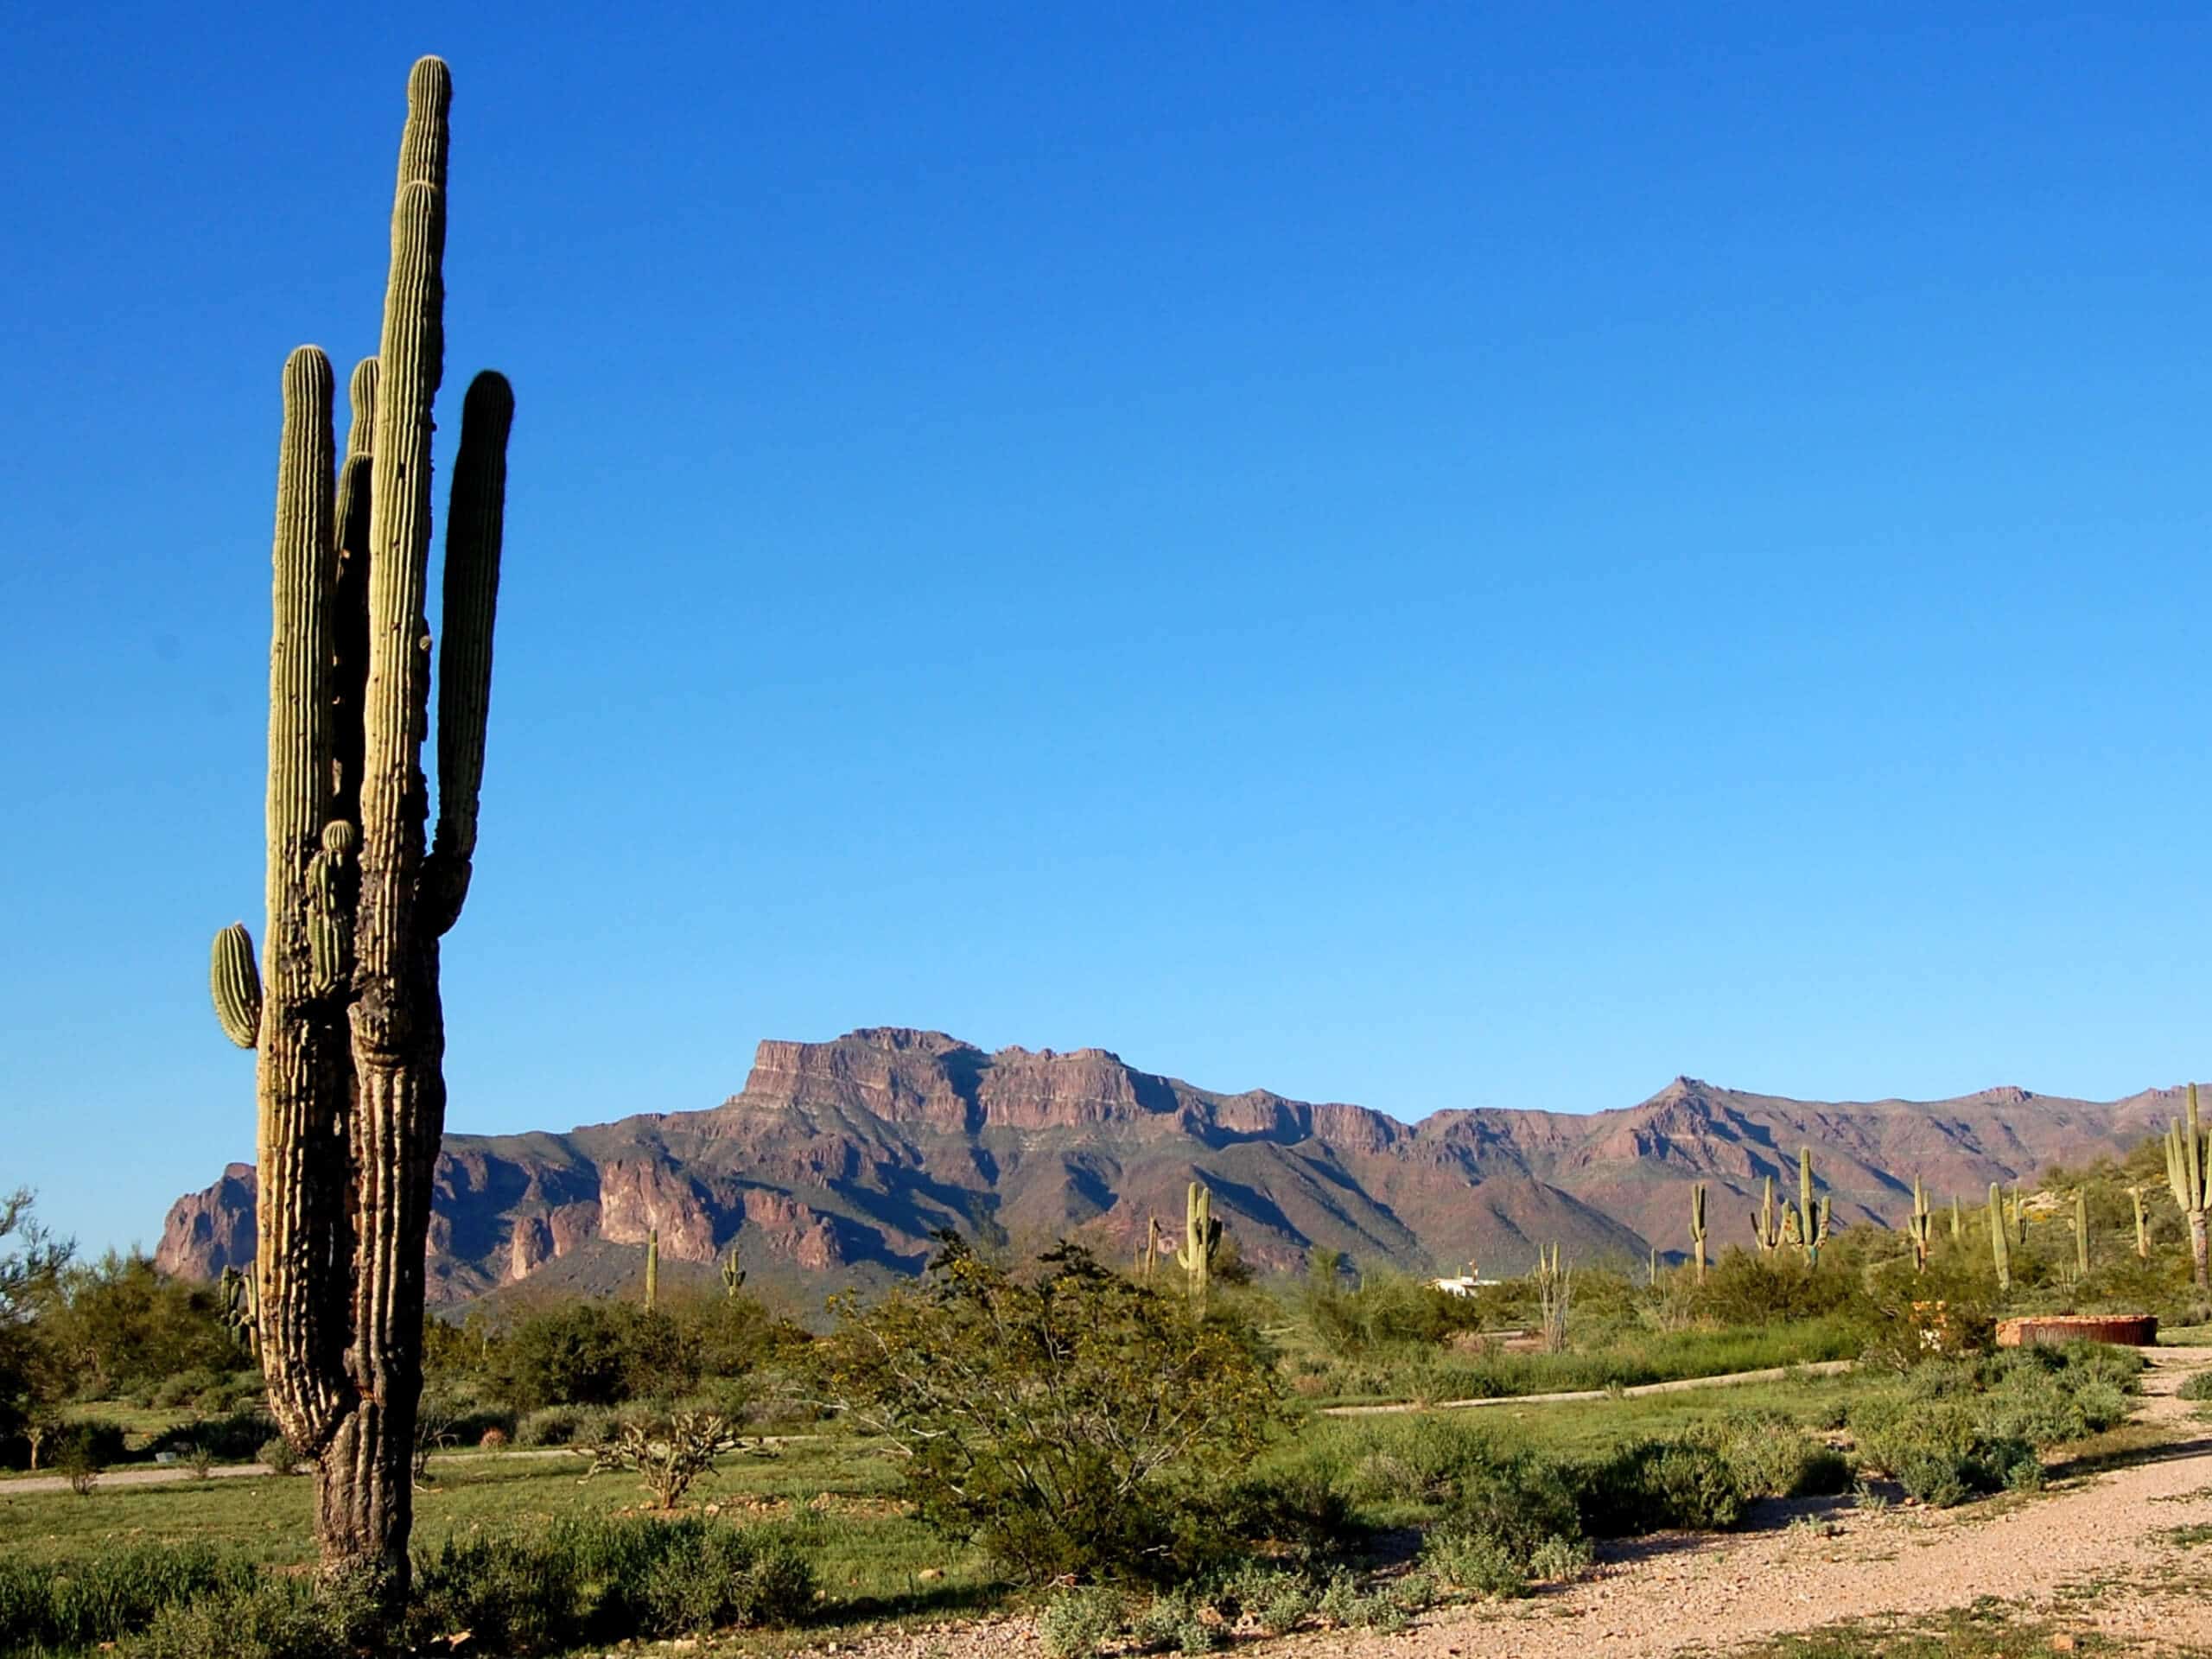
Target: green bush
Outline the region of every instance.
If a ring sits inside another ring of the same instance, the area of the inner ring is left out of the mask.
[[[1091,1659],[1104,1644],[1119,1634],[1125,1616],[1122,1593],[1108,1587],[1095,1586],[1063,1592],[1046,1605],[1039,1619],[1039,1641],[1048,1659]]]
[[[289,1476],[298,1470],[301,1461],[298,1453],[288,1440],[280,1434],[270,1437],[257,1451],[256,1460],[270,1469],[272,1473],[280,1476]]]
[[[1502,1599],[1519,1598],[1528,1593],[1530,1576],[1526,1563],[1497,1539],[1485,1533],[1448,1524],[1431,1531],[1424,1537],[1421,1558],[1423,1565],[1442,1579],[1468,1592]]]
[[[558,1547],[512,1538],[476,1536],[464,1539],[447,1538],[433,1549],[416,1551],[413,1567],[413,1597],[407,1626],[411,1646],[423,1650],[467,1633],[473,1649],[489,1654],[533,1656],[569,1645],[582,1631],[581,1588],[574,1554]]]
[[[48,1444],[46,1456],[55,1468],[67,1469],[73,1462],[100,1469],[128,1460],[127,1433],[123,1426],[108,1420],[84,1418],[64,1424]]]
[[[534,1410],[521,1417],[513,1433],[516,1445],[527,1447],[545,1447],[597,1444],[607,1437],[613,1421],[613,1413],[601,1408],[569,1406],[553,1406]]]
[[[1186,1655],[1206,1653],[1223,1644],[1225,1637],[1222,1626],[1206,1617],[1212,1610],[1195,1586],[1184,1583],[1156,1595],[1137,1613],[1132,1626],[1139,1643],[1147,1648],[1160,1648]]]
[[[2178,1397],[2185,1401],[2195,1402],[2212,1401],[2212,1368],[2196,1372],[2183,1381],[2177,1391]]]
[[[156,1614],[142,1636],[124,1645],[130,1659],[354,1659],[372,1640],[373,1618],[366,1604],[334,1590],[314,1591],[298,1581],[265,1580],[243,1586],[229,1586],[199,1599],[167,1604]]]
[[[1732,1528],[1743,1518],[1746,1497],[1726,1455],[1698,1438],[1633,1440],[1576,1467],[1572,1475],[1583,1530],[1595,1536],[1625,1536],[1671,1529],[1715,1530]]]
[[[251,1588],[257,1577],[253,1567],[241,1558],[203,1546],[129,1545],[87,1554],[61,1569],[0,1560],[0,1651],[35,1651],[44,1649],[89,1649],[121,1639],[145,1627],[162,1609],[213,1594]]]
[[[251,1408],[216,1417],[200,1418],[170,1427],[154,1439],[149,1449],[155,1456],[171,1452],[188,1463],[195,1448],[212,1461],[228,1463],[251,1461],[275,1429],[274,1421],[265,1410]]]
[[[671,1529],[671,1545],[646,1575],[639,1597],[648,1632],[666,1636],[697,1635],[721,1628],[764,1628],[791,1624],[810,1609],[817,1591],[812,1567],[780,1539],[762,1540],[734,1528],[704,1526]]]
[[[162,1380],[149,1395],[149,1404],[153,1408],[168,1410],[198,1402],[203,1394],[218,1393],[222,1389],[224,1379],[213,1371],[204,1369],[193,1369],[175,1373]]]
[[[1276,1382],[1251,1332],[1219,1314],[1199,1318],[1180,1294],[1162,1294],[1103,1268],[1079,1248],[1063,1245],[1042,1258],[1040,1277],[1020,1281],[950,1237],[921,1287],[895,1289],[870,1306],[841,1298],[835,1334],[820,1345],[824,1391],[854,1423],[887,1437],[899,1451],[906,1492],[926,1523],[976,1542],[1014,1574],[1035,1583],[1059,1576],[1185,1577],[1241,1546],[1219,1526],[1192,1525],[1192,1510],[1247,1469],[1282,1415]]]

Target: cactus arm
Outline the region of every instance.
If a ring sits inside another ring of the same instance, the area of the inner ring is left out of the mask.
[[[457,920],[468,887],[475,843],[488,712],[506,470],[505,451],[515,404],[505,378],[488,370],[474,378],[465,399],[461,436],[449,502],[443,578],[443,636],[439,659],[438,810],[435,841],[423,874],[423,925],[442,935]]]
[[[373,356],[358,363],[348,383],[351,418],[346,452],[340,468],[336,514],[337,558],[333,603],[332,682],[334,796],[332,817],[358,827],[365,733],[363,709],[369,652],[368,558],[373,439],[378,369]]]
[[[210,979],[211,995],[219,1026],[227,1038],[238,1047],[251,1050],[257,1046],[264,998],[251,938],[243,923],[236,923],[217,932],[211,951]]]
[[[349,1391],[341,1367],[350,1305],[351,1236],[346,1220],[349,1093],[344,1016],[317,966],[312,925],[315,873],[329,802],[334,748],[330,673],[334,524],[334,377],[324,353],[305,346],[287,359],[273,567],[267,819],[267,929],[264,938],[264,1001],[257,1059],[257,1229],[253,1304],[262,1325],[262,1357],[273,1411],[289,1440],[310,1457],[321,1453],[343,1416]]]

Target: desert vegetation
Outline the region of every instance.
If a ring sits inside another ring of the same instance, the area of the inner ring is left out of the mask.
[[[81,1487],[0,1498],[35,1539],[0,1575],[0,1652],[79,1653],[111,1642],[143,1655],[346,1654],[381,1643],[489,1653],[554,1654],[629,1637],[855,1627],[1027,1606],[1050,1651],[1194,1649],[1302,1629],[1396,1627],[1434,1605],[1478,1607],[1576,1580],[1612,1539],[1740,1528],[1777,1501],[1953,1507],[2040,1489],[2054,1460],[2123,1423],[2136,1405],[2139,1357],[2099,1344],[1994,1348],[2000,1318],[2123,1309],[2200,1319],[2187,1217],[2171,1192],[2143,1200],[2163,1142],[2122,1160],[2060,1171],[1992,1206],[1917,1205],[1905,1230],[1842,1229],[1777,1216],[1698,1263],[1530,1262],[1528,1272],[1459,1295],[1319,1249],[1303,1279],[1220,1277],[1226,1231],[1207,1194],[1192,1197],[1182,1255],[1113,1264],[1072,1242],[1028,1258],[948,1235],[923,1278],[877,1296],[842,1295],[811,1325],[748,1294],[734,1266],[720,1287],[510,1307],[425,1327],[423,1428],[410,1466],[410,1589],[397,1606],[335,1577],[283,1570],[317,1556],[311,1483],[279,1478],[134,1487],[109,1478],[167,1455],[180,1477],[288,1445],[258,1402],[264,1382],[223,1290],[165,1281],[141,1260],[75,1265],[17,1204],[9,1268],[7,1461],[27,1474],[37,1422],[41,1466],[89,1472]],[[1634,1395],[1637,1386],[1771,1367],[1780,1374],[1752,1386]],[[1445,1404],[1581,1391],[1594,1398],[1472,1411]]]

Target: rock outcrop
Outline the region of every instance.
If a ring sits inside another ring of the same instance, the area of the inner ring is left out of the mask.
[[[711,1110],[643,1116],[551,1135],[448,1136],[437,1168],[429,1270],[433,1300],[461,1301],[508,1286],[620,1290],[632,1284],[646,1236],[658,1231],[665,1273],[699,1278],[734,1243],[763,1284],[878,1280],[918,1270],[944,1227],[1032,1246],[1072,1236],[1121,1257],[1137,1247],[1149,1217],[1179,1217],[1185,1184],[1203,1178],[1246,1258],[1262,1268],[1295,1269],[1312,1243],[1344,1249],[1357,1262],[1424,1270],[1475,1263],[1516,1271],[1542,1242],[1584,1259],[1681,1247],[1690,1183],[1710,1184],[1717,1246],[1737,1233],[1764,1176],[1793,1184],[1797,1147],[1809,1144],[1841,1224],[1891,1223],[1908,1208],[1915,1175],[1940,1198],[2133,1146],[2177,1109],[2177,1090],[2154,1090],[2110,1103],[2055,1099],[2008,1086],[1942,1102],[1809,1103],[1731,1090],[1681,1077],[1636,1107],[1586,1116],[1535,1111],[1451,1111],[1411,1126],[1358,1105],[1303,1103],[1262,1090],[1224,1095],[1135,1069],[1106,1049],[985,1052],[940,1033],[871,1027],[823,1044],[762,1041],[744,1090]],[[215,1185],[173,1207],[156,1261],[166,1271],[202,1279],[251,1259],[255,1172],[232,1164]]]

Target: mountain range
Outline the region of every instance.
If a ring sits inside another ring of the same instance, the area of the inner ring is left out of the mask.
[[[1584,1261],[1686,1251],[1689,1186],[1708,1183],[1712,1249],[1745,1241],[1763,1179],[1794,1192],[1798,1147],[1809,1147],[1838,1225],[1892,1224],[1908,1210],[1916,1176],[1939,1202],[2134,1146],[2179,1109],[2179,1090],[2152,1090],[2101,1103],[1995,1087],[1948,1100],[1818,1103],[1745,1092],[1680,1077],[1637,1105],[1586,1115],[1514,1109],[1446,1110],[1411,1125],[1357,1104],[1303,1103],[1262,1090],[1227,1095],[1137,1070],[1104,1049],[986,1052],[941,1033],[887,1027],[858,1030],[826,1043],[761,1041],[744,1090],[711,1109],[632,1116],[559,1134],[447,1135],[439,1162],[428,1262],[430,1299],[447,1305],[559,1292],[617,1293],[637,1285],[648,1234],[658,1233],[664,1277],[711,1283],[715,1264],[734,1246],[756,1285],[803,1294],[915,1273],[944,1227],[1030,1248],[1069,1236],[1121,1261],[1141,1250],[1150,1217],[1179,1243],[1186,1183],[1203,1179],[1246,1262],[1262,1270],[1296,1270],[1313,1243],[1410,1271],[1522,1271],[1542,1243]],[[252,1258],[255,1169],[233,1163],[214,1184],[171,1207],[156,1261],[167,1272],[204,1280]]]

